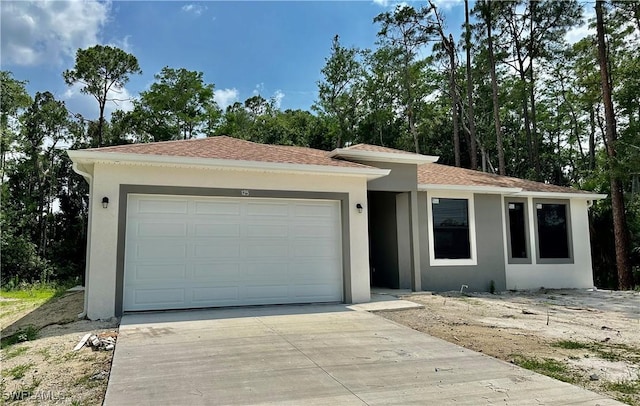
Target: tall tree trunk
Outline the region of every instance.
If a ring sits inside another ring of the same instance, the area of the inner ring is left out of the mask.
[[[604,0],[596,0],[596,22],[598,46],[598,55],[602,88],[603,101],[605,112],[607,148],[608,166],[611,188],[612,209],[615,245],[618,285],[619,289],[632,289],[633,281],[629,258],[629,237],[625,215],[624,195],[621,181],[618,176],[616,169],[616,138],[617,140],[615,117],[612,100],[612,87],[610,81],[610,75],[608,67],[608,58],[606,46],[603,12],[603,6]]]
[[[525,66],[525,57],[522,53],[522,42],[519,36],[518,27],[516,27],[515,17],[512,15],[510,19],[510,25],[511,35],[513,42],[514,55],[517,63],[516,70],[518,71],[520,82],[522,86],[521,105],[526,137],[528,159],[530,163],[534,163],[533,140],[529,108],[529,94],[527,86],[527,72]],[[514,7],[516,7],[515,3],[509,10],[511,14],[515,13]]]
[[[412,137],[414,144],[415,153],[419,154],[420,152],[418,135],[415,123],[415,115],[414,111],[412,94],[410,85],[411,84],[407,83],[407,93],[408,97],[407,108],[407,117],[409,128],[410,133]],[[406,79],[408,83],[408,73]],[[408,64],[407,66],[407,72],[409,69]]]
[[[530,118],[529,112],[528,99],[528,93],[526,89],[527,83],[526,76],[524,68],[524,62],[521,54],[518,47],[517,52],[518,70],[522,86],[524,87],[521,99],[521,104],[523,117],[525,126],[525,130],[527,145],[527,149],[529,162],[533,162],[534,158],[533,149],[533,141]]]
[[[466,53],[466,73],[467,87],[468,109],[468,118],[470,145],[470,156],[471,160],[470,164],[472,170],[478,170],[477,156],[476,133],[473,99],[473,87],[471,69],[471,31],[469,19],[469,4],[468,0],[465,0],[465,23],[466,29],[465,33]]]
[[[460,168],[461,164],[460,141],[458,115],[458,97],[456,89],[455,76],[455,57],[452,51],[449,55],[450,61],[449,84],[452,101],[451,105],[452,111],[453,135],[454,150],[455,166]]]
[[[486,18],[488,45],[488,50],[490,66],[490,71],[492,88],[493,110],[493,114],[496,137],[496,144],[498,152],[498,157],[499,175],[506,175],[505,160],[503,144],[503,140],[499,110],[498,85],[497,83],[495,58],[493,46],[493,35],[492,31],[493,15],[492,3],[489,1],[486,5],[488,8],[488,14]]]
[[[595,167],[595,135],[596,131],[595,112],[595,106],[591,105],[590,108],[590,117],[589,124],[590,122],[589,145],[589,161],[588,166],[589,170],[593,170]]]
[[[527,87],[529,94],[531,133],[532,151],[536,180],[541,180],[541,166],[539,149],[541,142],[538,138],[536,113],[535,92],[534,67],[534,47],[535,25],[537,1],[540,0],[530,0],[530,37],[527,46],[527,50],[529,61],[528,71],[529,83]]]

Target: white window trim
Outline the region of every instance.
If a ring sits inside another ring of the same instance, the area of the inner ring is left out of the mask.
[[[430,266],[473,266],[477,265],[477,252],[476,237],[475,214],[474,194],[467,192],[456,192],[448,190],[442,191],[431,191],[427,192],[427,213]],[[432,204],[432,198],[466,199],[468,203],[469,237],[471,259],[436,259],[435,256],[434,232],[433,227]]]

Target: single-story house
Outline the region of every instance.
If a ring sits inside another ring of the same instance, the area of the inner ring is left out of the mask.
[[[604,195],[437,164],[438,157],[361,144],[328,152],[309,148],[260,144],[223,136],[202,139],[137,144],[68,151],[74,168],[90,185],[85,302],[86,315],[91,319],[107,318],[131,311],[270,304],[325,302],[358,303],[370,300],[370,286],[435,291],[467,289],[475,291],[540,288],[587,288],[593,286],[589,232],[588,207]]]

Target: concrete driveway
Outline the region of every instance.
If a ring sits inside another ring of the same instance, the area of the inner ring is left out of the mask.
[[[347,305],[304,305],[155,313],[127,315],[123,317],[104,405],[110,406],[135,405],[390,405],[428,404],[577,405],[608,405],[621,404],[608,398],[451,344],[389,321],[368,312],[351,310]]]

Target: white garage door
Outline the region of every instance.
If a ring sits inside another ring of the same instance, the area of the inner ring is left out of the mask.
[[[343,288],[340,209],[338,201],[314,200],[138,195],[130,194],[128,198],[124,279],[124,311],[266,304],[299,303],[341,301]]]

